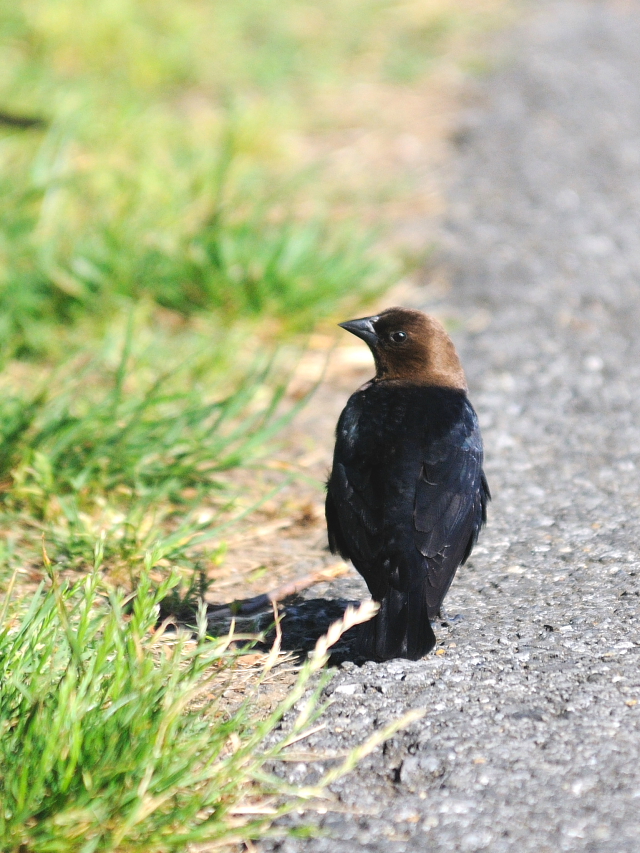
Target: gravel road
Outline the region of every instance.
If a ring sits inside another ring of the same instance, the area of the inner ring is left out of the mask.
[[[449,623],[438,627],[439,650],[423,661],[342,666],[327,690],[334,702],[325,715],[329,728],[308,739],[305,749],[335,751],[362,741],[373,730],[413,706],[427,709],[424,719],[391,741],[334,788],[340,810],[317,817],[323,837],[264,842],[260,850],[286,853],[438,851],[591,851],[621,853],[640,850],[640,488],[640,3],[537,1],[519,27],[503,37],[504,62],[479,85],[457,132],[447,216],[441,227],[442,259],[453,285],[445,300],[436,300],[427,288],[423,308],[459,319],[457,337],[484,432],[489,480],[494,494],[489,525],[469,564],[460,571],[446,602]],[[360,582],[347,580],[326,590],[327,597],[357,598],[365,594]],[[290,765],[291,780],[312,781],[317,771],[304,761]]]

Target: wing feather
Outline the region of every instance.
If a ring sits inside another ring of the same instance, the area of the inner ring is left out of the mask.
[[[468,558],[486,516],[486,504],[490,496],[482,470],[483,450],[476,414],[466,400],[450,428],[435,440],[427,418],[422,427],[418,423],[398,455],[397,466],[385,452],[383,445],[358,431],[358,409],[348,406],[339,423],[333,469],[327,487],[326,515],[331,550],[352,561],[365,580],[373,596],[380,600],[398,579],[394,579],[402,563],[416,579],[421,576],[430,618],[435,617],[459,565]],[[392,496],[390,482],[395,478],[397,485]],[[361,437],[357,447],[352,438],[357,434]],[[390,440],[397,443],[400,439],[394,435]]]
[[[452,431],[429,448],[417,482],[414,509],[414,543],[424,559],[424,566],[428,580],[427,597],[431,614],[435,616],[439,609],[459,565],[468,558],[486,517],[486,503],[490,497],[482,469],[483,456],[482,445],[475,412],[472,417],[460,421]]]

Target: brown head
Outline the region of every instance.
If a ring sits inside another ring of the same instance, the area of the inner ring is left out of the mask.
[[[466,391],[467,387],[464,373],[453,343],[442,325],[432,317],[416,310],[400,308],[390,308],[377,315],[341,323],[340,326],[364,340],[372,351],[375,360],[377,380],[404,380],[417,384],[452,388]]]

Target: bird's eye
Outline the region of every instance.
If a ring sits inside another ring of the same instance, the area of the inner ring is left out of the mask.
[[[398,331],[390,334],[390,339],[395,343],[403,343],[407,338],[407,334],[403,331]]]

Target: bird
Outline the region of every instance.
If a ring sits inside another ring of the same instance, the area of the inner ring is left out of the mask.
[[[397,658],[419,660],[437,644],[431,621],[437,618],[457,568],[467,560],[486,521],[490,492],[483,469],[483,446],[477,416],[467,396],[466,377],[452,341],[439,320],[418,310],[394,307],[374,315],[338,324],[368,344],[375,361],[375,376],[352,394],[338,420],[332,468],[328,479],[325,511],[330,552],[351,561],[366,583],[379,608],[375,618],[359,627],[358,654],[367,659],[381,661]]]

